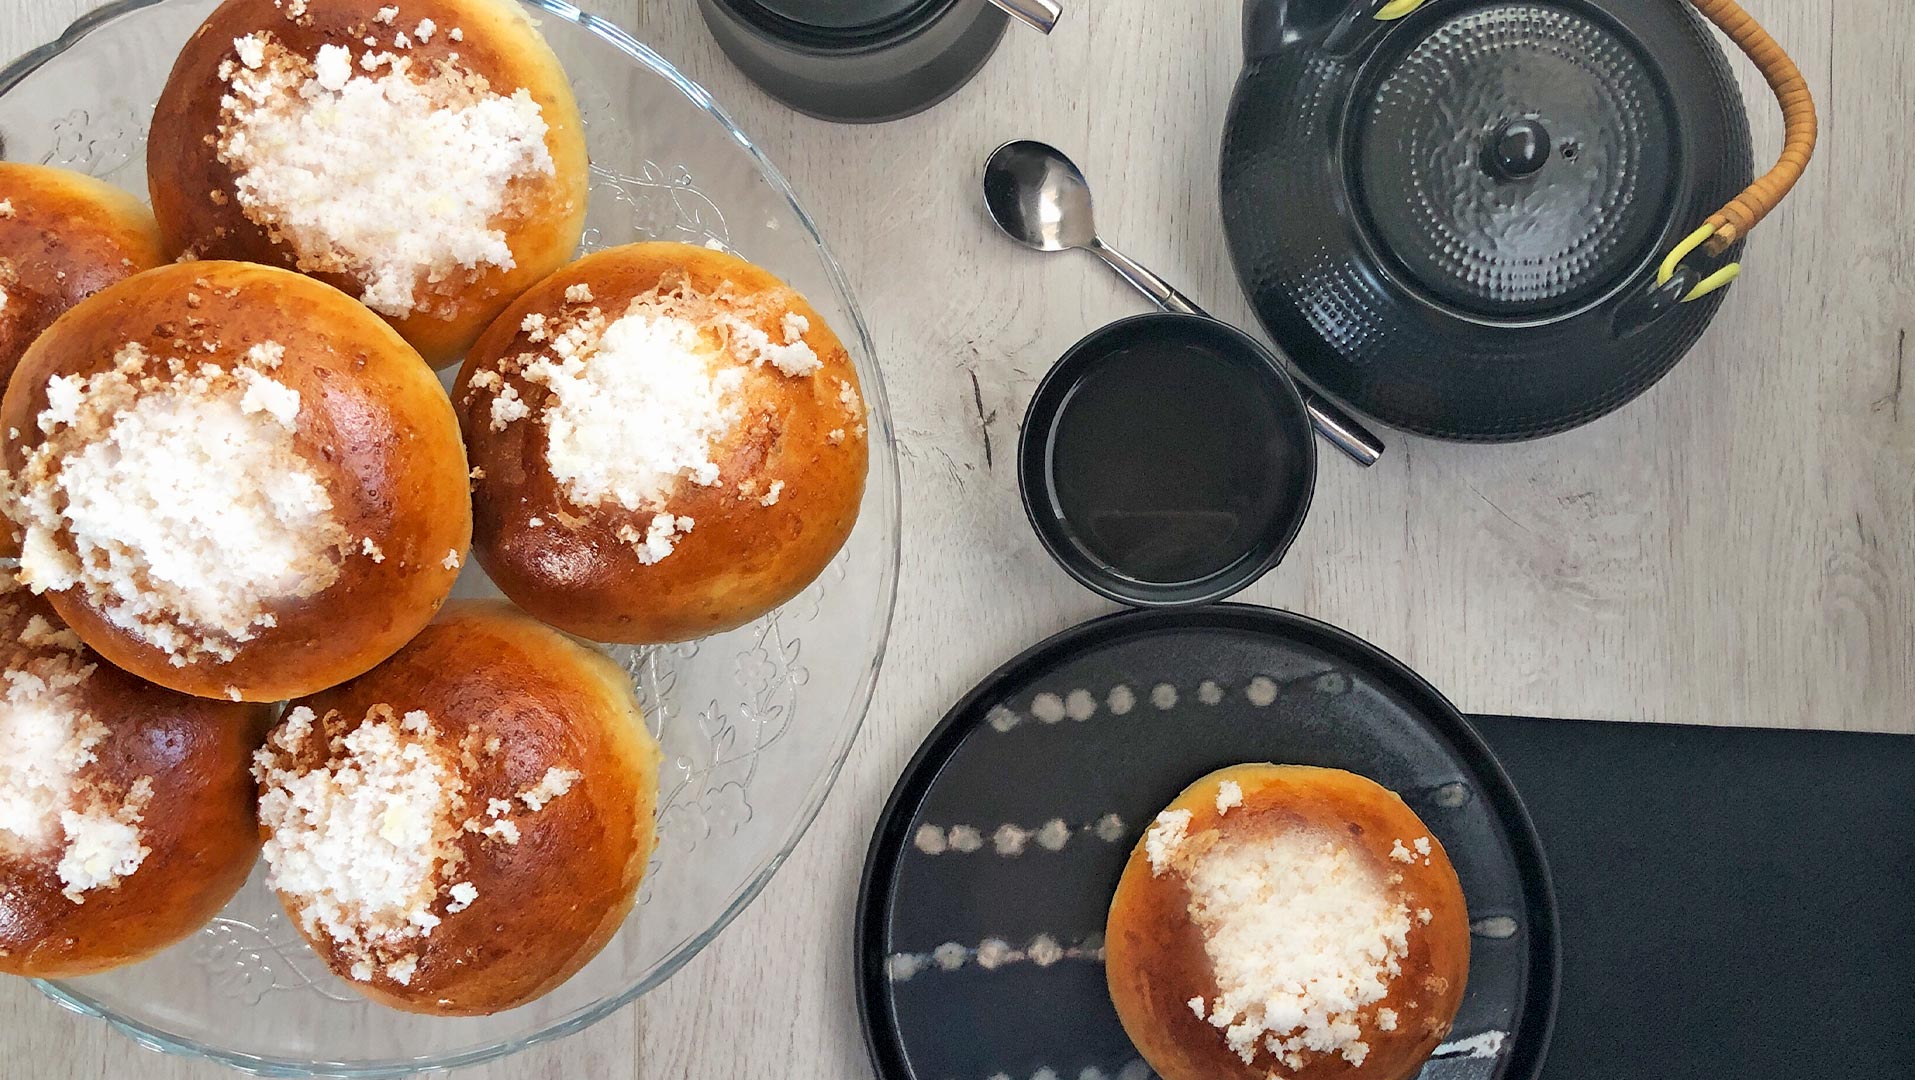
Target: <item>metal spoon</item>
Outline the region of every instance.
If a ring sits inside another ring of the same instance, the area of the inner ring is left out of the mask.
[[[1166,310],[1208,317],[1207,313],[1156,274],[1104,243],[1096,233],[1090,189],[1081,171],[1060,151],[1044,143],[1016,140],[997,149],[987,162],[984,180],[985,201],[990,214],[1002,231],[1014,240],[1040,251],[1086,250],[1098,256],[1128,282]],[[1299,390],[1317,433],[1359,464],[1368,467],[1378,462],[1385,448],[1379,439],[1355,419],[1299,382]]]
[[[1062,17],[1062,9],[1057,0],[988,0],[993,4],[1013,17],[1046,34],[1050,34]]]

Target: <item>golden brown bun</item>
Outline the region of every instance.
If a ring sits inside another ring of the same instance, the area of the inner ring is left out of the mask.
[[[474,466],[475,553],[502,591],[534,615],[572,633],[605,642],[653,643],[702,637],[747,623],[799,593],[819,575],[847,540],[858,516],[869,461],[864,406],[851,356],[814,308],[767,271],[729,254],[676,243],[646,243],[611,249],[580,259],[524,294],[484,335],[468,357],[453,393]],[[794,378],[765,363],[748,369],[740,393],[745,416],[710,450],[720,481],[711,488],[680,479],[666,503],[672,513],[696,521],[669,556],[646,566],[620,528],[644,530],[654,513],[607,505],[583,509],[570,502],[546,461],[546,429],[540,413],[549,392],[517,373],[517,357],[541,350],[523,327],[526,316],[578,310],[564,299],[568,288],[584,283],[608,319],[622,316],[633,298],[682,280],[703,296],[725,287],[764,306],[752,322],[774,336],[786,311],[804,316],[810,324],[803,338],[823,364],[812,374]],[[495,431],[491,421],[492,391],[474,391],[474,375],[499,372],[531,409],[531,416]],[[784,482],[782,493],[769,507],[764,502],[773,482]]]
[[[4,386],[28,345],[57,317],[83,299],[122,279],[167,262],[156,222],[144,204],[126,192],[84,174],[38,165],[0,163],[0,203],[10,204],[11,212],[0,210],[0,288],[6,299],[0,310],[0,388]]]
[[[466,804],[475,815],[492,799],[511,800],[555,767],[584,774],[568,792],[521,819],[516,845],[468,832],[459,839],[464,860],[456,876],[477,888],[477,899],[464,911],[447,912],[443,897],[435,911],[443,920],[417,947],[418,964],[406,986],[378,970],[370,981],[351,981],[352,960],[328,936],[308,935],[319,955],[366,996],[397,1009],[439,1015],[485,1015],[517,1007],[554,990],[598,954],[626,919],[655,843],[654,823],[660,750],[645,726],[628,675],[605,656],[498,602],[456,602],[394,658],[359,679],[299,702],[321,717],[359,718],[376,705],[427,712],[443,739],[479,749],[462,774],[468,786]],[[314,739],[303,761],[309,767],[325,757],[323,741]],[[491,754],[483,748],[495,737],[503,749]]]
[[[1319,830],[1340,837],[1385,878],[1401,875],[1390,891],[1412,912],[1429,909],[1429,923],[1411,918],[1407,953],[1386,997],[1367,1009],[1392,1008],[1401,1018],[1395,1031],[1385,1032],[1366,1022],[1362,1037],[1371,1049],[1360,1067],[1334,1052],[1311,1055],[1302,1069],[1285,1068],[1264,1048],[1248,1064],[1227,1046],[1222,1031],[1197,1016],[1187,1002],[1198,995],[1213,1001],[1218,993],[1201,932],[1188,913],[1189,894],[1182,875],[1174,870],[1155,877],[1142,841],[1132,853],[1113,900],[1107,926],[1107,972],[1110,992],[1123,1025],[1142,1056],[1164,1080],[1265,1080],[1272,1073],[1297,1080],[1401,1080],[1414,1075],[1447,1034],[1463,996],[1469,965],[1468,917],[1460,883],[1440,843],[1407,863],[1390,858],[1396,842],[1432,835],[1396,794],[1365,778],[1339,770],[1254,763],[1221,770],[1192,783],[1167,809],[1190,811],[1189,842],[1204,843],[1206,833],[1234,838],[1301,829]],[[1240,784],[1244,803],[1221,815],[1217,810],[1219,787],[1227,780]]]
[[[412,33],[421,20],[432,19],[439,32],[400,51],[422,67],[457,55],[462,70],[485,77],[491,92],[506,97],[523,88],[538,105],[547,126],[546,145],[555,167],[554,175],[514,179],[507,212],[492,222],[506,236],[515,264],[510,270],[487,264],[417,289],[435,308],[390,321],[435,368],[453,363],[502,309],[523,290],[562,265],[575,252],[584,227],[589,176],[584,130],[566,72],[516,0],[308,0],[304,15],[295,21],[273,0],[229,0],[211,14],[181,52],[156,107],[148,143],[148,173],[153,207],[170,251],[208,259],[236,259],[302,269],[291,246],[275,240],[238,205],[233,168],[220,161],[214,141],[221,122],[221,100],[230,90],[219,73],[223,64],[236,59],[235,38],[266,31],[291,50],[311,59],[323,45],[344,46],[357,58],[370,51],[363,39],[373,35],[384,52],[397,32]],[[345,273],[314,274],[357,298],[363,285]],[[374,21],[380,9],[397,6],[400,14],[387,24]]]
[[[83,891],[81,904],[69,899],[56,872],[61,846],[24,852],[8,832],[0,831],[0,973],[54,979],[92,974],[142,960],[192,933],[219,911],[244,883],[259,849],[249,762],[270,720],[270,708],[187,697],[143,682],[112,667],[89,650],[48,643],[26,630],[36,615],[56,631],[61,627],[51,607],[20,588],[0,596],[0,650],[7,672],[27,672],[37,663],[68,663],[93,670],[73,693],[76,710],[91,715],[106,731],[92,751],[96,759],[77,773],[76,794],[121,800],[139,779],[150,779],[152,793],[138,821],[139,843],[150,849],[135,871],[113,884]],[[21,719],[0,702],[0,728]],[[23,633],[40,644],[22,642]]]
[[[0,427],[21,432],[5,443],[4,468],[15,477],[44,436],[35,420],[47,407],[49,378],[111,370],[116,352],[129,342],[141,344],[155,357],[189,356],[230,367],[255,344],[277,341],[286,352],[273,377],[301,395],[293,445],[327,490],[335,519],[351,538],[371,540],[381,554],[379,562],[355,549],[340,560],[337,580],[307,599],[269,603],[277,625],[261,629],[226,663],[205,655],[178,667],[165,651],[109,621],[80,585],[49,594],[54,607],[81,638],[115,665],[161,686],[201,696],[272,702],[324,688],[364,672],[388,657],[431,620],[451,589],[470,542],[470,508],[464,455],[449,402],[433,373],[392,329],[347,295],[299,274],[252,264],[207,262],[174,265],[147,272],[100,292],[57,321],[29,348],[0,407]]]

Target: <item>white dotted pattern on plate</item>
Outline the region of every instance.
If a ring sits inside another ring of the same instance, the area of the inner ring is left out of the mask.
[[[887,957],[886,974],[892,983],[907,982],[926,973],[952,973],[971,966],[990,971],[1028,962],[1044,968],[1066,960],[1104,962],[1104,944],[1101,934],[1067,946],[1042,933],[1020,948],[1000,938],[986,938],[974,947],[950,941],[927,953],[896,952]],[[1124,840],[1126,827],[1116,814],[1109,814],[1090,824],[1074,827],[1056,818],[1033,830],[1010,822],[990,830],[974,825],[942,826],[926,823],[915,829],[911,843],[921,856],[970,855],[989,848],[1001,857],[1014,858],[1023,855],[1034,837],[1047,851],[1060,852],[1076,835],[1092,836],[1109,844]],[[1000,703],[986,712],[986,724],[1001,735],[1031,722],[1045,726],[1093,720],[1101,708],[1116,716],[1128,715],[1139,705],[1139,690],[1123,683],[1100,696],[1082,687],[1061,695],[1050,691],[1035,693],[1022,713]],[[1444,1071],[1443,1076],[1475,1080],[1478,1070],[1467,1063],[1494,1063],[1500,1056],[1507,1033],[1491,1031],[1440,1045],[1431,1053],[1431,1067],[1469,1068],[1466,1072]],[[1215,680],[1202,680],[1188,699],[1171,683],[1156,683],[1144,692],[1149,705],[1164,713],[1184,702],[1212,708],[1223,704],[1230,692]],[[1249,680],[1239,692],[1250,706],[1264,710],[1275,704],[1286,686],[1261,674]],[[1491,916],[1471,923],[1473,935],[1500,940],[1514,935],[1516,922],[1507,916]],[[1349,691],[1348,677],[1338,672],[1326,672],[1295,681],[1321,693],[1338,694]],[[1437,804],[1452,808],[1468,800],[1462,784],[1450,784],[1436,792]],[[1143,1061],[1133,1061],[1115,1074],[1115,1080],[1149,1080],[1155,1076]],[[1071,1080],[1053,1069],[1043,1068],[1030,1080]],[[1088,1067],[1075,1080],[1098,1080],[1110,1075]],[[996,1074],[986,1080],[1013,1080],[1006,1074]]]

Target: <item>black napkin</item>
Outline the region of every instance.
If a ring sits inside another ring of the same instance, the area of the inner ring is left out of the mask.
[[[1533,814],[1553,871],[1562,924],[1563,984],[1545,1080],[1879,1080],[1915,1078],[1915,738],[1843,733],[1680,727],[1475,717]]]

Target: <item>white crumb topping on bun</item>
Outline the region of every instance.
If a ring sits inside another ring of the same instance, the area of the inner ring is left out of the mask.
[[[122,791],[89,775],[110,733],[86,708],[82,692],[97,668],[71,631],[35,613],[19,630],[16,643],[8,643],[8,663],[0,693],[0,851],[37,858],[50,864],[67,900],[81,905],[90,891],[114,887],[138,870],[150,852],[140,827],[153,793],[151,777],[140,777]]]
[[[442,921],[437,909],[464,857],[457,842],[467,789],[453,749],[442,742],[426,714],[415,710],[399,717],[391,707],[375,706],[355,725],[332,713],[322,721],[308,707],[295,707],[255,757],[253,773],[263,788],[258,813],[268,835],[263,850],[270,869],[269,884],[282,893],[306,933],[329,940],[354,963],[354,978],[369,979],[378,967],[403,985],[412,969],[403,965]]]
[[[1242,805],[1244,800],[1242,789],[1238,782],[1231,780],[1225,780],[1220,784],[1216,800],[1216,805],[1219,815],[1224,815],[1231,809]]]
[[[312,596],[334,583],[351,538],[336,521],[328,489],[294,443],[301,395],[271,376],[284,351],[271,343],[251,348],[235,366],[154,357],[136,343],[121,348],[110,369],[87,376],[54,376],[46,385],[47,406],[36,419],[43,440],[31,450],[19,475],[5,478],[7,512],[23,532],[20,578],[36,592],[76,589],[113,624],[182,665],[205,659],[230,662],[239,646],[275,624],[272,604]]]
[[[480,752],[493,759],[504,750],[501,740],[472,733],[456,739],[427,711],[377,704],[358,720],[333,711],[320,718],[306,705],[293,708],[255,756],[253,771],[262,788],[258,814],[268,836],[264,849],[271,887],[279,891],[307,934],[331,943],[357,981],[385,978],[404,987],[416,979],[432,936],[445,920],[467,911],[482,898],[483,853],[495,844],[516,845],[541,812],[573,790],[584,775],[578,770],[554,766],[511,798],[480,799],[475,792],[488,782]]]
[[[450,60],[422,61],[373,50],[358,59],[344,45],[323,44],[311,58],[290,51],[269,33],[235,42],[239,65],[225,70],[231,91],[222,99],[217,147],[219,159],[233,170],[238,203],[248,217],[294,251],[301,271],[345,274],[358,282],[362,301],[386,316],[400,318],[431,309],[424,290],[451,277],[517,265],[501,223],[515,214],[514,183],[556,174],[545,140],[549,125],[527,90],[496,94],[484,78]]]
[[[1310,829],[1271,829],[1249,834],[1206,832],[1199,844],[1187,837],[1188,812],[1182,820],[1160,821],[1145,841],[1160,840],[1166,867],[1183,877],[1190,919],[1200,933],[1218,994],[1211,1002],[1189,1002],[1246,1064],[1266,1050],[1286,1070],[1302,1070],[1325,1055],[1334,1055],[1359,1068],[1370,1052],[1365,1031],[1393,1031],[1400,1021],[1395,1012],[1379,1005],[1390,993],[1408,955],[1413,916],[1371,858],[1333,834]]]
[[[673,495],[687,485],[711,488],[722,485],[719,448],[744,418],[742,387],[753,369],[767,368],[790,378],[807,378],[823,365],[804,337],[810,320],[786,309],[788,292],[741,297],[729,283],[705,294],[676,278],[621,305],[577,307],[597,300],[589,285],[575,282],[562,292],[571,309],[526,313],[517,324],[525,342],[535,347],[470,375],[466,388],[495,432],[532,417],[543,427],[546,463],[564,498],[577,508],[608,507],[634,516],[613,530],[646,566],[670,556],[696,522],[672,509]],[[737,490],[769,507],[778,504],[786,484],[773,480],[762,496],[748,490],[746,481]],[[759,324],[776,325],[776,337]]]

